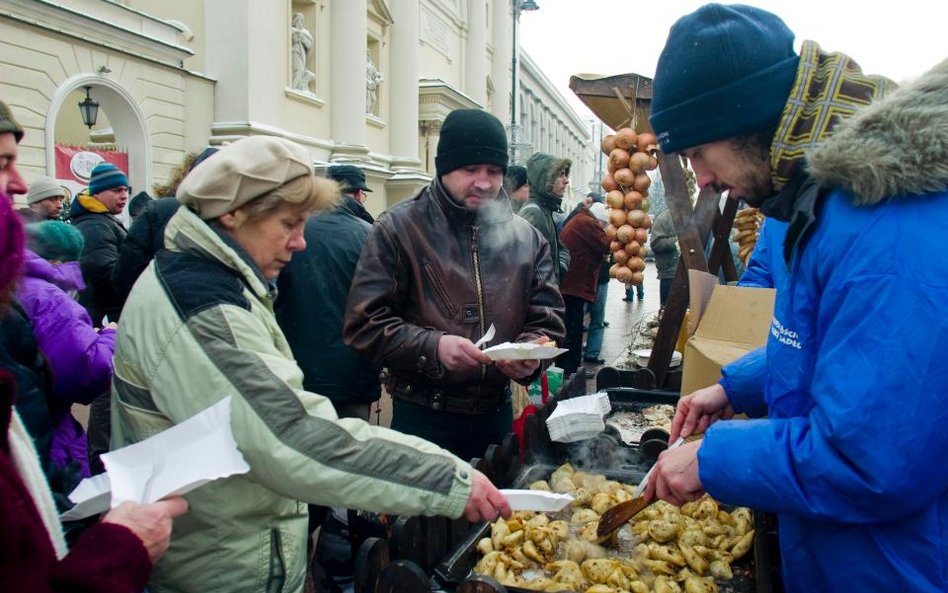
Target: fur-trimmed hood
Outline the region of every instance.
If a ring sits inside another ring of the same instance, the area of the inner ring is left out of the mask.
[[[838,124],[833,134],[808,154],[806,166],[809,173],[824,187],[840,187],[851,193],[857,205],[873,205],[895,196],[923,194],[948,188],[948,60],[944,60],[922,76],[867,107],[851,118]]]
[[[526,165],[528,181],[530,185],[530,199],[545,208],[559,212],[562,196],[556,196],[553,192],[554,185],[561,171],[565,170],[569,174],[572,163],[570,159],[562,159],[545,153],[535,152],[528,160]]]

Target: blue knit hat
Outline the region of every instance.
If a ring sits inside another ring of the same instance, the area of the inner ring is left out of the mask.
[[[35,253],[46,260],[67,262],[79,260],[84,246],[84,238],[80,231],[74,226],[61,221],[45,221],[31,224],[25,226],[27,237],[27,246]]]
[[[90,195],[95,195],[103,191],[117,187],[124,186],[128,187],[128,180],[124,172],[113,164],[108,162],[101,162],[93,168],[90,176],[89,187],[89,191]]]
[[[653,87],[651,125],[664,152],[669,153],[711,142],[761,131],[778,123],[796,76],[799,59],[793,48],[794,35],[779,17],[762,9],[741,5],[708,4],[681,18],[673,25],[658,62]]]

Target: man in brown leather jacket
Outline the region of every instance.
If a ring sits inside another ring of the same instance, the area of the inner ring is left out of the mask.
[[[506,136],[501,121],[483,110],[463,109],[450,113],[442,125],[436,160],[437,177],[415,197],[393,207],[378,218],[362,252],[349,293],[343,340],[384,369],[383,382],[394,400],[392,429],[426,438],[465,459],[482,456],[487,445],[498,442],[512,427],[509,379],[528,384],[541,370],[540,361],[499,361],[493,364],[473,343],[493,324],[497,332],[491,343],[564,340],[563,299],[557,289],[549,245],[528,222],[512,214],[508,196],[500,191],[508,160]]]

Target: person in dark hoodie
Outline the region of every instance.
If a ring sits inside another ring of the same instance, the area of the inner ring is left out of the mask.
[[[295,255],[277,279],[278,295],[275,305],[275,313],[296,360],[304,374],[303,384],[306,389],[328,397],[333,402],[339,417],[357,417],[368,421],[370,405],[380,398],[379,368],[343,343],[342,331],[346,300],[359,257],[374,220],[362,204],[371,190],[367,185],[363,171],[353,165],[339,165],[328,168],[328,177],[340,183],[343,197],[336,209],[312,215],[306,223],[305,236],[307,248]]]
[[[510,165],[504,178],[503,186],[510,199],[511,208],[514,213],[518,213],[524,204],[529,200],[530,190],[530,186],[527,179],[527,171],[525,167],[518,165]]]
[[[127,233],[126,228],[117,216],[124,210],[130,189],[126,174],[110,162],[101,162],[92,169],[87,192],[80,193],[70,206],[69,221],[84,235],[85,247],[80,263],[86,289],[79,293],[79,303],[85,307],[96,327],[102,327],[104,317],[111,321],[119,321],[122,299],[115,289],[112,275],[118,260],[120,249]]]
[[[190,154],[172,175],[170,181],[164,185],[158,185],[154,188],[159,198],[143,201],[144,206],[138,213],[133,213],[131,203],[129,209],[134,219],[127,236],[122,244],[118,260],[113,275],[114,288],[123,305],[136,280],[152,259],[157,251],[164,247],[164,231],[167,223],[177,210],[180,205],[175,197],[176,188],[187,174],[206,159],[218,151],[216,147],[208,147],[196,155]]]
[[[945,592],[948,588],[946,541],[948,478],[943,457],[948,447],[948,375],[947,261],[942,252],[948,229],[948,59],[896,91],[884,77],[865,75],[846,54],[825,52],[813,41],[804,41],[796,53],[792,33],[777,15],[749,6],[709,4],[680,19],[671,30],[655,71],[650,122],[665,154],[677,152],[689,159],[700,186],[710,186],[790,224],[781,250],[789,276],[777,290],[761,391],[739,394],[713,386],[682,397],[673,421],[671,438],[704,431],[704,438],[663,453],[645,493],[678,505],[708,493],[721,502],[777,513],[784,589],[788,592],[852,592],[854,582],[867,591]],[[742,411],[752,420],[729,420]]]
[[[560,159],[549,154],[536,152],[527,161],[527,175],[530,187],[530,199],[520,210],[518,214],[537,228],[550,245],[551,254],[558,284],[569,267],[569,252],[560,242],[553,213],[562,213],[561,204],[568,183],[571,164],[570,159]]]

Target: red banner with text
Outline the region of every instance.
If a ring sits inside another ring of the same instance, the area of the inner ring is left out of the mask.
[[[56,177],[61,180],[69,180],[87,186],[92,169],[101,162],[107,161],[115,165],[124,172],[128,173],[128,154],[123,152],[57,144],[55,147]]]

